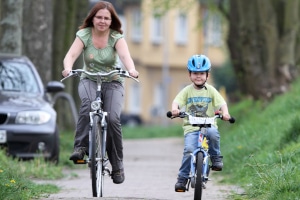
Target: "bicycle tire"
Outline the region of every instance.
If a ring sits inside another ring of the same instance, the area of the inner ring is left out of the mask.
[[[102,145],[102,136],[101,119],[99,115],[95,115],[93,119],[93,124],[91,132],[91,144],[90,142],[91,148],[91,163],[90,168],[91,172],[92,186],[93,197],[102,197],[103,195],[104,176],[103,171],[103,163],[102,165],[103,159],[103,154],[101,149]]]
[[[202,199],[202,195],[203,175],[203,159],[204,161],[203,153],[199,152],[197,155],[196,162],[196,180],[194,192],[194,200],[200,200]]]

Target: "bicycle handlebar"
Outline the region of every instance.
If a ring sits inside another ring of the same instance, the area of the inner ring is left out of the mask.
[[[116,69],[106,73],[96,72],[90,72],[82,69],[78,69],[72,70],[71,71],[68,76],[67,76],[60,80],[62,82],[66,79],[74,76],[78,76],[82,73],[86,74],[90,76],[98,76],[103,77],[108,76],[113,74],[117,74],[121,76],[121,77],[125,77],[130,78],[136,81],[137,82],[139,82],[140,81],[136,78],[130,75],[129,72],[120,68],[116,68]]]
[[[178,117],[180,118],[184,118],[185,117],[190,116],[190,114],[186,112],[180,112]],[[168,118],[174,119],[172,118],[178,118],[174,116],[173,116],[171,111],[168,111],[166,114]],[[223,119],[223,118],[222,114],[218,113],[216,113],[215,116],[215,118],[218,118]],[[235,123],[235,119],[236,118],[232,117],[228,120],[230,123]]]

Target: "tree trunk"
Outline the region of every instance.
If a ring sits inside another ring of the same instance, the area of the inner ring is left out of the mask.
[[[52,72],[54,76],[54,80],[60,80],[62,77],[63,64],[63,60],[65,55],[69,49],[75,38],[75,35],[84,18],[88,12],[88,0],[79,0],[81,1],[67,0],[62,1],[60,0],[54,0],[54,10],[53,14],[54,18],[54,27],[53,35],[54,39],[53,46],[53,64]],[[58,120],[59,126],[63,129],[67,129],[74,128],[73,116],[71,115],[70,106],[67,101],[63,100],[59,100],[56,106],[56,109],[58,113]],[[66,87],[65,86],[65,91],[71,95],[74,99],[78,108],[79,102],[77,88],[78,82],[79,80],[75,78],[71,79],[67,79],[64,83]],[[83,66],[80,57],[73,68],[80,68]]]
[[[22,34],[22,12],[23,0],[7,0],[3,1],[0,1],[0,12],[1,16],[0,27],[0,49],[1,53],[7,53],[12,54],[21,55],[22,47],[22,40],[21,42]]]
[[[299,1],[289,0],[285,1],[279,0],[253,0],[249,1],[243,0],[230,0],[230,9],[229,22],[230,20],[228,43],[234,68],[236,73],[241,91],[245,94],[249,94],[256,99],[268,99],[279,93],[286,92],[291,82],[297,75],[296,64],[297,58],[296,56],[297,42],[299,30],[297,22],[299,19]]]
[[[52,35],[53,27],[52,12],[53,8],[52,1],[42,0],[24,0],[23,27],[23,54],[29,57],[34,64],[35,64],[44,84],[52,80],[51,67],[52,69],[52,40],[53,42]]]

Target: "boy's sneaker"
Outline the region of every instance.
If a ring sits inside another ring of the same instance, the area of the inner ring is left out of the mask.
[[[212,165],[211,169],[212,167],[212,170],[217,171],[222,171],[223,165],[223,164],[222,160],[223,156],[216,155],[218,156],[211,156]]]
[[[188,181],[188,179],[183,177],[178,177],[177,179],[177,183],[175,185],[175,192],[185,192],[186,190],[186,185]]]
[[[74,161],[78,160],[82,160],[83,159],[85,154],[86,154],[86,148],[82,147],[74,149],[74,151],[71,155],[69,159]]]
[[[113,178],[113,183],[118,184],[119,184],[123,183],[125,179],[124,170],[125,169],[118,169],[120,170],[112,171],[111,176],[112,180]]]

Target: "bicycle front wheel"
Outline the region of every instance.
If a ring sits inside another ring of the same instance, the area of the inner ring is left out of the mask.
[[[203,155],[200,151],[197,155],[196,162],[196,180],[194,192],[194,200],[200,200],[202,199],[202,195],[203,175],[203,159],[204,161]]]
[[[101,121],[101,117],[97,115],[95,115],[93,120],[93,124],[91,132],[91,144],[90,142],[91,148],[91,156],[90,154],[91,162],[90,168],[91,172],[92,186],[93,197],[102,197],[103,195],[104,174],[103,171],[103,153],[101,152],[102,142],[102,132]]]

